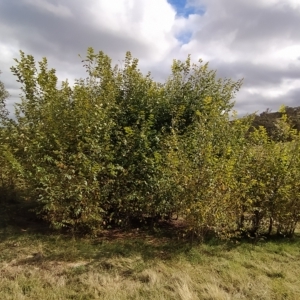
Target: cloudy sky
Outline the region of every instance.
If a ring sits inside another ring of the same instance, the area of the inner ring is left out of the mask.
[[[0,79],[5,84],[11,95],[9,102],[10,109],[20,93],[15,78],[11,75],[10,68],[14,63],[13,58],[18,58],[20,48],[27,54],[33,54],[37,61],[46,55],[50,67],[56,68],[60,80],[78,78],[85,75],[78,54],[85,55],[87,47],[92,46],[96,51],[103,50],[116,62],[123,60],[127,50],[131,51],[134,57],[139,58],[141,71],[151,71],[153,78],[159,81],[164,81],[170,72],[170,66],[174,58],[184,60],[189,53],[195,62],[200,58],[209,63],[211,68],[217,70],[218,76],[236,79],[244,78],[244,84],[236,98],[236,110],[241,114],[264,111],[268,108],[275,111],[283,104],[290,106],[300,106],[300,0],[125,0],[0,0],[0,68],[2,72]]]

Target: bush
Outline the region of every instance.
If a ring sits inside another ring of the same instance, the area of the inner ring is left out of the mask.
[[[155,82],[149,74],[143,75],[138,68],[138,60],[127,53],[122,67],[111,65],[111,59],[102,52],[96,53],[90,47],[83,62],[88,75],[86,79],[78,79],[73,88],[65,80],[59,88],[54,69],[48,69],[46,57],[36,66],[35,58],[22,52],[12,71],[22,85],[23,94],[20,103],[16,104],[15,119],[8,119],[3,105],[1,138],[4,164],[23,185],[23,194],[36,203],[36,213],[48,221],[53,227],[92,230],[110,226],[128,226],[133,219],[141,223],[149,220],[153,223],[176,212],[185,219],[190,233],[200,236],[213,231],[223,238],[247,230],[256,235],[262,228],[263,220],[269,220],[268,233],[272,232],[273,224],[278,224],[278,232],[292,234],[299,218],[299,157],[296,150],[299,145],[299,135],[289,124],[285,113],[277,125],[281,143],[271,140],[263,128],[250,130],[253,116],[238,119],[232,111],[234,104],[233,100],[241,85],[241,81],[216,79],[216,71],[212,71],[201,61],[192,65],[189,56],[185,62],[174,60],[169,78],[164,84]],[[245,217],[252,217],[252,226],[246,228]]]

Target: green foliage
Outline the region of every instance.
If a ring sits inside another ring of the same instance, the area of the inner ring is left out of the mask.
[[[5,88],[5,87],[2,81],[0,81],[0,121],[2,122],[7,117],[8,113],[8,112],[5,106],[5,101],[9,96],[9,94]],[[1,75],[1,70],[0,73]],[[1,124],[2,126],[2,123]]]
[[[261,231],[271,234],[274,227],[276,225],[278,233],[286,235],[293,235],[297,223],[299,219],[299,190],[298,186],[299,178],[299,157],[298,153],[299,145],[299,133],[289,125],[287,115],[283,114],[282,118],[278,123],[278,131],[281,135],[282,142],[277,142],[267,135],[267,131],[264,127],[260,127],[252,132],[249,137],[247,149],[244,154],[241,166],[235,173],[239,174],[238,181],[238,190],[240,197],[241,216],[240,223],[241,229],[243,229],[246,215],[252,222],[250,231],[256,235]]]
[[[5,105],[5,100],[9,97],[9,93],[6,90],[4,84],[0,80],[0,192],[1,196],[0,197],[0,203],[2,206],[6,202],[10,201],[15,200],[15,184],[13,168],[14,163],[15,163],[9,149],[6,144],[6,138],[7,138],[5,129],[5,125],[7,120],[8,112]]]
[[[24,198],[34,202],[36,206],[36,213],[56,228],[64,227],[91,231],[110,226],[129,226],[133,221],[153,227],[160,218],[169,218],[174,214],[179,215],[187,225],[186,234],[203,237],[212,232],[223,238],[243,233],[257,235],[263,232],[271,233],[275,227],[278,233],[292,235],[299,219],[300,165],[298,152],[300,140],[299,134],[282,109],[281,119],[276,122],[276,139],[270,137],[264,127],[252,128],[254,116],[238,119],[232,110],[234,106],[233,100],[243,82],[216,78],[216,73],[200,60],[197,64],[192,64],[189,56],[185,62],[174,60],[170,76],[165,83],[156,83],[149,74],[145,75],[138,69],[138,61],[127,52],[122,66],[112,66],[110,58],[102,52],[96,53],[90,47],[83,62],[87,72],[87,78],[77,80],[72,88],[66,79],[59,87],[54,68],[49,70],[46,57],[37,65],[32,56],[20,52],[20,58],[12,70],[22,88],[21,102],[15,106],[15,119],[9,119],[4,107],[6,93],[2,91],[1,136],[1,147],[5,178],[15,178]]]

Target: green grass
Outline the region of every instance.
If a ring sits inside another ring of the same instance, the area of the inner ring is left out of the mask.
[[[33,214],[27,214],[25,208],[15,206],[0,217],[0,299],[121,299],[217,299],[299,299],[300,291],[300,236],[290,239],[282,239],[258,240],[255,244],[250,241],[222,242],[214,239],[199,245],[191,245],[188,241],[178,240],[170,228],[155,234],[134,230],[125,232],[110,230],[97,237],[82,237],[52,232],[43,224],[35,221]]]
[[[300,291],[300,238],[273,240],[253,244],[248,242],[230,243],[212,241],[199,245],[191,245],[183,241],[134,231],[95,238],[74,237],[38,230],[37,226],[25,228],[7,225],[0,230],[0,291],[1,299],[147,299],[293,299],[299,299]]]

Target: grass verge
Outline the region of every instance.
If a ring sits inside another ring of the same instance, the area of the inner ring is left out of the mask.
[[[248,242],[230,243],[212,241],[199,245],[193,245],[171,238],[153,236],[145,232],[134,231],[95,238],[73,237],[46,231],[40,232],[38,228],[11,226],[7,225],[0,230],[0,294],[2,300],[11,299],[138,299],[293,299],[299,299],[300,291],[300,238],[264,241],[254,245]]]

